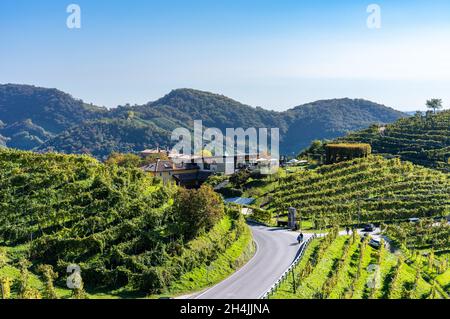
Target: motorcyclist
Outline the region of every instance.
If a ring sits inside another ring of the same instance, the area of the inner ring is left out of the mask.
[[[299,244],[303,242],[304,237],[303,233],[300,233],[297,238],[297,240]]]

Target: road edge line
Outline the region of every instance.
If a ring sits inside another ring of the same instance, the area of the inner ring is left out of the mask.
[[[251,259],[244,265],[239,269],[231,275],[225,279],[213,286],[209,288],[193,298],[194,299],[201,299],[201,296],[205,295],[205,294],[221,285],[228,280],[232,278],[246,268],[256,257],[260,251],[259,246],[255,239],[253,237],[253,242],[255,245],[255,253]]]

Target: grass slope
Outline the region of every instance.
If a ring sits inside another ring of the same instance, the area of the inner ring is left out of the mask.
[[[173,195],[176,189],[164,187],[140,170],[123,168],[112,165],[105,165],[90,157],[58,154],[40,154],[2,149],[0,153],[0,179],[2,183],[0,190],[0,246],[8,247],[10,262],[6,271],[13,272],[13,268],[17,268],[20,257],[25,257],[32,262],[31,271],[36,273],[37,267],[42,264],[51,264],[60,275],[59,285],[63,287],[66,268],[70,264],[80,265],[86,290],[95,296],[136,297],[171,292],[172,284],[178,283],[173,292],[204,288],[210,282],[199,282],[205,264],[211,263],[214,268],[208,281],[214,282],[222,279],[243,263],[250,253],[248,246],[251,236],[242,216],[232,209],[226,209],[222,221],[210,229],[202,230],[197,237],[187,241],[180,233],[177,222],[172,213]],[[16,247],[26,247],[19,257]],[[197,281],[194,287],[190,280]]]

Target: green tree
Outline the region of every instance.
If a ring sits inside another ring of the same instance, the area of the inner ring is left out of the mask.
[[[105,164],[110,165],[116,165],[122,167],[132,168],[136,168],[142,165],[142,160],[138,155],[132,154],[126,154],[118,153],[114,152],[109,156],[105,162]]]
[[[175,196],[173,210],[175,222],[183,235],[188,239],[191,239],[197,235],[201,231],[211,229],[224,215],[224,205],[220,196],[208,185],[203,185],[199,190],[189,190],[182,188],[180,188]]]
[[[251,175],[251,174],[249,171],[245,170],[240,170],[232,175],[230,178],[230,182],[237,188],[242,188],[245,183],[247,182]]]
[[[315,158],[317,159],[317,156],[324,152],[324,145],[323,141],[319,140],[314,140],[311,144],[311,145],[307,151],[300,153],[298,157],[302,158],[303,156]]]
[[[127,114],[127,120],[130,121],[134,119],[135,117],[135,112],[133,111],[128,111]]]
[[[426,104],[427,108],[431,109],[436,113],[438,109],[439,110],[443,108],[442,101],[442,99],[430,99],[432,100],[427,100]]]
[[[142,161],[142,165],[147,165],[151,163],[155,163],[159,160],[164,160],[162,161],[169,160],[169,158],[167,154],[163,152],[159,152],[161,153],[151,154],[146,156]]]

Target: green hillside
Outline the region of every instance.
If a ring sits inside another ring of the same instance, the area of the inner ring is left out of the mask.
[[[337,164],[322,166],[313,170],[301,170],[280,179],[278,185],[273,192],[266,196],[271,199],[268,209],[282,213],[286,212],[288,207],[296,207],[301,214],[303,218],[311,219],[322,226],[337,224],[353,224],[362,221],[384,221],[401,220],[413,217],[438,216],[448,215],[450,207],[450,179],[449,175],[396,159],[389,160],[376,156],[371,156],[366,159],[358,159]]]
[[[446,171],[450,171],[450,110],[446,110],[435,115],[430,113],[425,116],[418,114],[412,117],[401,119],[392,124],[384,126],[373,126],[364,130],[352,133],[342,138],[337,139],[341,142],[362,142],[371,144],[374,153],[395,155],[400,157],[405,160],[429,167],[438,168]]]
[[[145,294],[196,289],[211,283],[201,281],[195,285],[182,283],[189,280],[190,272],[194,276],[203,270],[207,262],[220,265],[210,279],[214,282],[222,279],[245,261],[252,249],[250,233],[242,218],[232,210],[225,211],[221,199],[209,188],[202,188],[198,191],[185,191],[172,187],[164,187],[140,170],[120,168],[114,165],[105,165],[92,158],[85,156],[46,154],[40,155],[29,152],[2,149],[0,155],[0,247],[6,247],[11,261],[6,270],[0,265],[0,275],[18,272],[20,258],[28,258],[32,263],[30,268],[35,274],[39,264],[49,264],[62,275],[59,282],[63,287],[67,265],[75,263],[81,267],[84,283],[89,290],[111,291],[119,289]],[[190,209],[182,202],[184,195],[194,207]],[[180,205],[184,207],[182,217],[179,210]],[[23,247],[18,254],[17,247]]]
[[[159,208],[167,202],[169,195],[165,189],[155,186],[153,181],[138,170],[127,170],[111,166],[105,166],[94,159],[86,156],[71,156],[50,154],[46,155],[41,155],[25,152],[0,150],[0,174],[2,182],[2,187],[0,191],[1,205],[0,242],[7,244],[17,244],[29,241],[32,235],[34,240],[47,235],[51,235],[70,228],[75,228],[79,236],[89,236],[108,227],[117,222],[116,218],[127,220],[140,215],[147,210],[153,214],[157,214]]]

